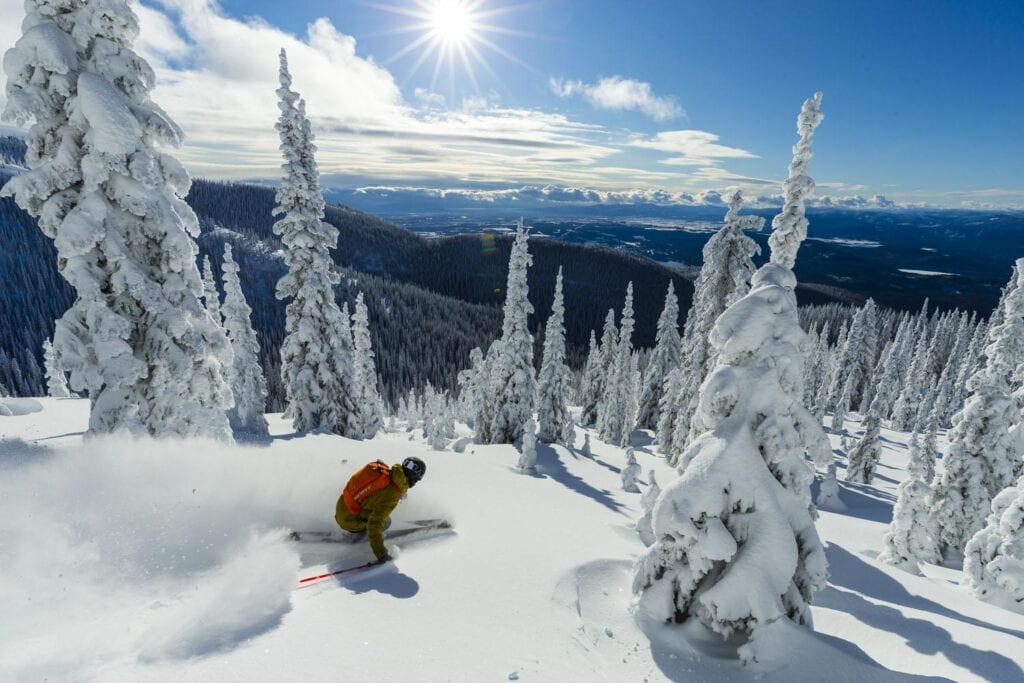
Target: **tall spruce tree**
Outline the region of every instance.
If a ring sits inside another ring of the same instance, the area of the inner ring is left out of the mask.
[[[568,406],[571,380],[571,372],[566,363],[562,268],[558,269],[552,310],[545,329],[542,364],[537,383],[538,389],[537,403],[538,423],[537,438],[544,443],[566,442],[570,439],[571,419]]]
[[[281,346],[281,368],[287,403],[286,414],[292,419],[295,430],[301,432],[322,428],[343,436],[358,436],[361,432],[355,406],[351,354],[346,355],[343,348],[346,336],[351,347],[351,334],[344,334],[349,322],[337,305],[333,287],[340,279],[329,251],[337,245],[338,230],[324,221],[324,202],[320,189],[311,128],[298,94],[293,90],[285,50],[280,51],[279,121],[276,125],[281,141],[280,149],[284,158],[282,182],[277,192],[274,215],[281,217],[272,227],[285,246],[285,261],[289,271],[277,282],[277,298],[291,300],[287,307],[284,339]]]
[[[637,424],[640,428],[657,429],[661,399],[669,372],[680,364],[681,340],[678,327],[679,307],[673,283],[670,279],[663,309],[658,320],[655,343],[655,347],[650,356],[643,379],[642,389],[638,401]]]
[[[985,353],[988,361],[968,381],[969,396],[962,411],[954,416],[944,470],[935,491],[937,517],[941,530],[941,542],[944,550],[962,551],[970,538],[984,526],[993,498],[1012,483],[1020,455],[1009,429],[1020,419],[1016,403],[1010,392],[1010,380],[1018,365],[1024,361],[1024,279],[1020,274],[1024,268],[1024,258],[1017,261],[1017,281],[1009,286],[1003,307],[1002,322],[990,329]]]
[[[632,336],[634,328],[633,305],[633,286],[631,281],[627,286],[625,300],[621,317],[617,344],[598,413],[598,427],[600,437],[606,442],[623,446],[627,445],[632,430],[635,425],[634,416],[630,412],[630,394],[632,390]]]
[[[60,273],[76,291],[76,300],[57,323],[53,343],[76,391],[87,391],[91,404],[88,433],[97,434],[124,431],[155,436],[231,438],[226,413],[232,398],[224,376],[231,361],[230,347],[222,329],[209,316],[201,304],[202,282],[196,263],[199,221],[184,200],[191,183],[188,173],[172,155],[158,148],[180,146],[184,133],[149,96],[156,78],[149,64],[132,49],[139,32],[138,18],[126,0],[95,2],[26,1],[22,35],[3,59],[7,78],[7,103],[2,117],[21,125],[33,121],[26,140],[29,170],[8,180],[0,195],[14,197],[19,206],[38,219],[39,228],[55,242]]]
[[[807,174],[813,131],[822,119],[819,94],[805,102],[798,120],[799,139],[785,186],[785,206],[773,222],[771,261],[756,272],[749,293],[733,304],[717,319],[709,337],[717,356],[717,366],[702,386],[698,413],[710,430],[696,439],[684,455],[679,478],[664,489],[653,511],[654,543],[636,560],[634,584],[637,608],[645,617],[661,622],[699,621],[703,626],[730,639],[743,661],[757,661],[764,653],[762,644],[784,636],[788,624],[809,622],[809,603],[827,579],[825,552],[815,529],[810,487],[815,470],[804,458],[806,451],[823,467],[831,457],[826,437],[812,415],[802,406],[804,349],[809,340],[799,325],[794,290],[797,283],[792,269],[807,228],[804,205],[815,184]]]
[[[231,244],[225,244],[222,268],[223,285],[225,295],[223,307],[219,310],[223,312],[224,326],[232,347],[234,358],[227,376],[235,402],[228,415],[232,429],[236,434],[243,433],[257,435],[267,435],[268,427],[264,414],[267,395],[267,384],[260,362],[260,345],[251,321],[252,310],[246,300],[241,287],[238,264],[234,261]]]
[[[527,271],[533,260],[528,250],[528,235],[520,219],[511,253],[508,273],[502,338],[492,346],[493,358],[488,358],[491,374],[489,383],[490,425],[487,440],[491,443],[513,443],[521,437],[524,425],[533,417],[536,388],[533,361],[533,338],[528,327],[528,320],[533,308],[528,297]]]
[[[358,433],[362,439],[372,439],[384,426],[384,406],[378,390],[378,379],[370,334],[368,312],[363,293],[359,292],[356,298],[355,311],[352,317],[354,399],[359,426]]]

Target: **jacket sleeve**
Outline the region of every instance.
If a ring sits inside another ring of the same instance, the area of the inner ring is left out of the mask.
[[[371,548],[379,561],[387,554],[383,538],[384,527],[400,499],[400,495],[392,495],[387,497],[374,507],[367,521],[366,529]]]

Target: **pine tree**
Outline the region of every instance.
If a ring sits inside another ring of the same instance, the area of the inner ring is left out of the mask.
[[[864,434],[849,454],[845,477],[847,481],[865,484],[870,484],[873,479],[875,470],[881,456],[879,401],[876,399],[868,409],[864,422]]]
[[[929,426],[929,433],[923,446],[919,443],[916,432],[911,442],[907,477],[897,488],[897,501],[893,510],[893,519],[884,538],[885,548],[878,558],[882,561],[914,573],[919,573],[919,562],[936,563],[940,559],[938,549],[939,528],[932,513],[933,494],[930,484],[931,478],[929,473],[934,471],[934,452],[929,452],[929,438],[933,447],[936,425],[934,419]]]
[[[460,372],[457,378],[457,382],[460,389],[458,402],[461,415],[467,422],[471,422],[480,403],[485,400],[486,392],[486,381],[488,377],[488,371],[481,348],[477,347],[470,351],[470,367]]]
[[[131,48],[139,30],[138,19],[126,1],[81,2],[26,1],[22,35],[3,60],[8,82],[5,119],[21,125],[34,120],[27,137],[29,170],[8,180],[0,196],[13,196],[20,207],[38,219],[40,230],[55,243],[60,273],[76,291],[76,300],[57,323],[53,343],[75,391],[87,391],[91,402],[88,433],[94,435],[122,431],[169,437],[202,436],[230,440],[226,413],[232,396],[223,376],[232,356],[225,334],[207,314],[201,303],[202,281],[196,263],[199,221],[183,199],[192,184],[183,166],[169,153],[158,151],[158,146],[180,146],[184,133],[149,97],[155,78],[152,68]]]
[[[517,468],[521,473],[528,474],[533,474],[536,470],[537,455],[536,451],[537,443],[536,426],[532,417],[530,417],[522,428],[522,435],[521,454],[518,463]]]
[[[520,219],[510,258],[504,311],[503,334],[497,345],[497,354],[491,363],[490,402],[493,406],[489,435],[490,443],[512,443],[521,437],[524,424],[533,416],[536,390],[533,361],[533,339],[528,327],[528,319],[533,310],[528,298],[527,271],[532,262],[528,249],[528,236]]]
[[[640,491],[637,481],[641,471],[641,469],[636,459],[634,449],[628,448],[626,454],[626,464],[621,471],[620,476],[622,484],[622,490],[626,492],[637,493]]]
[[[715,351],[707,339],[716,319],[732,304],[747,293],[751,277],[755,269],[752,258],[760,252],[760,248],[753,239],[744,234],[744,229],[760,229],[764,222],[764,218],[738,215],[742,205],[742,193],[738,190],[731,196],[723,228],[710,239],[703,249],[703,264],[695,284],[694,299],[684,327],[684,350],[677,393],[672,408],[675,413],[671,445],[667,449],[673,464],[693,438],[705,429],[704,425],[694,423],[700,386],[715,364]]]
[[[595,332],[591,329],[589,348],[585,366],[581,381],[579,396],[581,410],[580,425],[586,427],[596,425],[597,411],[603,391],[603,379],[600,364],[601,360],[600,349],[597,344]]]
[[[1024,518],[1024,477],[1011,486],[1007,487],[993,499],[990,513],[983,528],[973,535],[965,548],[964,573],[964,583],[980,598],[1009,609],[1024,613]]]
[[[841,511],[846,508],[839,496],[839,486],[837,476],[837,467],[834,456],[827,466],[826,474],[820,485],[819,494],[815,502],[819,508],[836,511]]]
[[[672,280],[670,280],[663,310],[658,320],[655,345],[644,376],[638,407],[637,425],[641,428],[656,429],[659,421],[659,412],[663,391],[669,372],[680,363],[681,340],[678,329],[679,307]]]
[[[368,312],[364,299],[363,293],[359,292],[356,298],[355,312],[352,317],[354,397],[360,426],[358,432],[363,439],[373,438],[383,427],[384,406],[378,391],[378,381],[369,327]]]
[[[203,258],[203,301],[206,309],[213,321],[220,326],[224,326],[224,320],[221,311],[220,301],[215,277],[209,255]]]
[[[627,287],[616,348],[598,414],[598,426],[600,438],[606,442],[622,446],[627,445],[634,423],[634,416],[629,414],[629,396],[632,378],[631,372],[632,336],[634,327],[633,310],[633,287],[631,281]]]
[[[49,397],[58,398],[66,398],[70,397],[66,377],[60,366],[59,358],[53,348],[50,340],[46,339],[43,344],[44,358],[44,362],[47,380],[47,389]]]
[[[968,381],[969,396],[962,411],[954,417],[944,471],[936,487],[936,512],[941,531],[942,548],[961,552],[970,538],[983,527],[993,498],[1012,482],[1019,456],[1014,439],[1008,430],[1020,419],[1016,403],[1010,393],[1010,379],[1017,366],[1024,361],[1024,278],[1018,275],[1018,281],[1010,286],[1005,302],[1002,323],[990,329],[986,349],[987,362]],[[1024,270],[1024,259],[1018,259],[1017,272]]]
[[[233,432],[260,435],[268,434],[268,425],[264,416],[267,393],[267,385],[260,362],[260,345],[251,323],[252,310],[245,298],[241,288],[238,264],[234,261],[231,244],[227,243],[224,248],[222,271],[223,285],[225,296],[223,308],[218,310],[218,315],[223,312],[224,327],[232,347],[234,359],[227,376],[235,402],[228,415]]]
[[[287,307],[285,334],[281,347],[282,378],[287,400],[286,412],[298,433],[323,427],[337,435],[358,437],[361,433],[354,397],[352,359],[342,348],[346,341],[351,345],[351,334],[343,332],[350,324],[336,303],[333,287],[340,280],[329,251],[337,245],[338,230],[324,221],[324,201],[320,191],[312,132],[298,94],[292,90],[286,55],[283,49],[280,54],[279,120],[276,126],[281,140],[280,148],[284,158],[282,182],[276,194],[275,216],[282,216],[272,227],[286,248],[285,259],[289,271],[277,283],[277,298],[291,300]]]
[[[928,336],[922,332],[919,336],[908,371],[904,379],[901,391],[893,409],[892,429],[905,431],[911,428],[916,417],[920,402],[926,390],[925,370],[928,348]]]
[[[543,360],[538,379],[537,407],[539,426],[537,438],[544,443],[567,442],[571,420],[568,406],[571,380],[571,373],[565,362],[565,338],[562,271],[560,267],[557,276],[552,311],[546,325],[543,352]]]
[[[717,366],[701,387],[699,416],[710,430],[696,439],[681,459],[679,478],[663,490],[652,521],[656,542],[636,560],[634,585],[639,613],[657,622],[684,622],[693,619],[737,644],[743,661],[757,661],[766,631],[784,634],[787,624],[809,622],[809,601],[827,582],[826,557],[814,525],[810,488],[815,469],[804,458],[806,451],[823,467],[831,457],[825,434],[802,404],[804,350],[809,341],[798,321],[792,267],[808,226],[803,204],[815,185],[807,173],[812,133],[821,119],[820,94],[805,102],[797,123],[800,135],[786,183],[784,208],[773,222],[771,260],[753,276],[750,292],[729,307],[716,321],[709,338],[718,357]]]
[[[638,521],[636,527],[639,535],[642,541],[646,546],[650,546],[655,542],[652,524],[653,511],[656,502],[661,492],[661,490],[656,480],[655,471],[650,469],[648,476],[648,488],[643,493],[641,497],[641,504],[642,516]]]

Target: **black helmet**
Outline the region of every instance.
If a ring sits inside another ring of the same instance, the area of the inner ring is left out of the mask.
[[[409,482],[410,487],[415,485],[418,481],[422,479],[425,474],[426,468],[425,463],[419,457],[407,457],[402,463],[403,470]]]

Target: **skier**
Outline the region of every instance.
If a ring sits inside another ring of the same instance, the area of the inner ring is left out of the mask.
[[[423,478],[426,469],[424,461],[416,457],[408,457],[400,464],[389,466],[381,460],[370,463],[352,475],[337,502],[335,519],[340,528],[349,533],[353,542],[357,542],[367,536],[378,563],[388,562],[391,557],[384,543],[383,531],[391,525],[390,515],[411,487]]]

